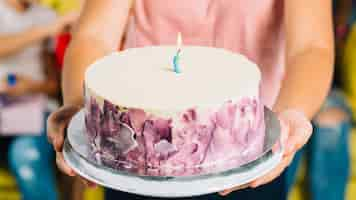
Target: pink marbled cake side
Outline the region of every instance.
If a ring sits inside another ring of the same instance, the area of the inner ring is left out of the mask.
[[[247,98],[237,101],[228,101],[215,108],[202,110],[197,107],[187,109],[171,117],[164,117],[136,108],[124,108],[115,105],[106,100],[102,101],[96,97],[90,96],[86,103],[86,125],[87,135],[91,144],[92,155],[96,162],[108,167],[141,175],[160,176],[188,176],[219,172],[240,166],[254,160],[262,153],[264,144],[265,130],[263,105],[258,102],[257,98]]]

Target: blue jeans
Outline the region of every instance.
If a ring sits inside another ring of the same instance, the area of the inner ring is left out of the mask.
[[[295,180],[297,170],[303,154],[307,155],[307,178],[311,200],[340,200],[345,199],[345,192],[349,175],[349,167],[350,165],[348,144],[351,127],[351,120],[346,120],[335,126],[324,126],[315,122],[313,123],[314,127],[313,134],[308,144],[301,150],[297,153],[292,163],[289,167],[286,174],[286,182],[288,190],[292,187]],[[350,110],[343,99],[342,95],[336,92],[332,92],[322,109],[335,108],[335,107],[343,110],[351,116]]]
[[[287,200],[287,195],[285,185],[285,175],[283,174],[272,182],[263,186],[253,189],[246,189],[237,191],[232,193],[227,196],[221,196],[218,194],[213,194],[188,198],[172,199],[170,200],[265,200],[263,199],[270,200],[268,199],[275,200]],[[112,189],[107,189],[105,193],[105,199],[108,200],[165,200],[168,198],[157,198],[140,196],[123,192],[111,190]]]
[[[55,175],[53,169],[54,153],[51,146],[48,142],[46,137],[45,130],[40,136],[21,136],[11,139],[9,143],[8,154],[8,163],[11,171],[14,175],[22,196],[22,200],[58,200],[58,194],[56,184]]]

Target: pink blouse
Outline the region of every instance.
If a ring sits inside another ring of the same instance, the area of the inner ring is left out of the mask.
[[[224,48],[244,55],[254,62],[258,64],[262,72],[261,96],[263,103],[270,107],[272,107],[278,95],[284,72],[285,58],[284,48],[285,48],[283,23],[284,19],[283,8],[283,0],[175,0],[136,0],[126,36],[124,48],[139,47],[149,45],[176,44],[177,36],[178,31],[182,33],[184,44],[210,46]]]

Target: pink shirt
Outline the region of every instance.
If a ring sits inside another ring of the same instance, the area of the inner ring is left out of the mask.
[[[124,48],[139,47],[149,45],[176,44],[177,36],[177,32],[181,32],[183,37],[184,44],[219,47],[227,49],[244,55],[254,62],[258,64],[262,72],[261,96],[264,104],[272,108],[280,89],[280,84],[283,77],[284,65],[284,51],[283,10],[283,0],[175,0],[136,0],[125,41]]]

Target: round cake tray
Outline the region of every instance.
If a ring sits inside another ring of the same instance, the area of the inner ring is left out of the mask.
[[[276,167],[281,160],[283,153],[282,149],[272,152],[272,147],[280,141],[280,124],[275,114],[267,108],[265,108],[266,138],[265,136],[264,152],[258,159],[233,169],[222,172],[203,175],[178,177],[165,177],[143,176],[137,176],[98,165],[89,159],[89,144],[85,135],[84,118],[84,111],[82,110],[74,116],[69,125],[63,151],[65,160],[70,167],[78,174],[83,177],[102,186],[122,191],[146,196],[170,198],[181,197],[188,197],[201,195],[218,192],[222,191],[226,189],[238,186],[243,186],[264,175]]]

